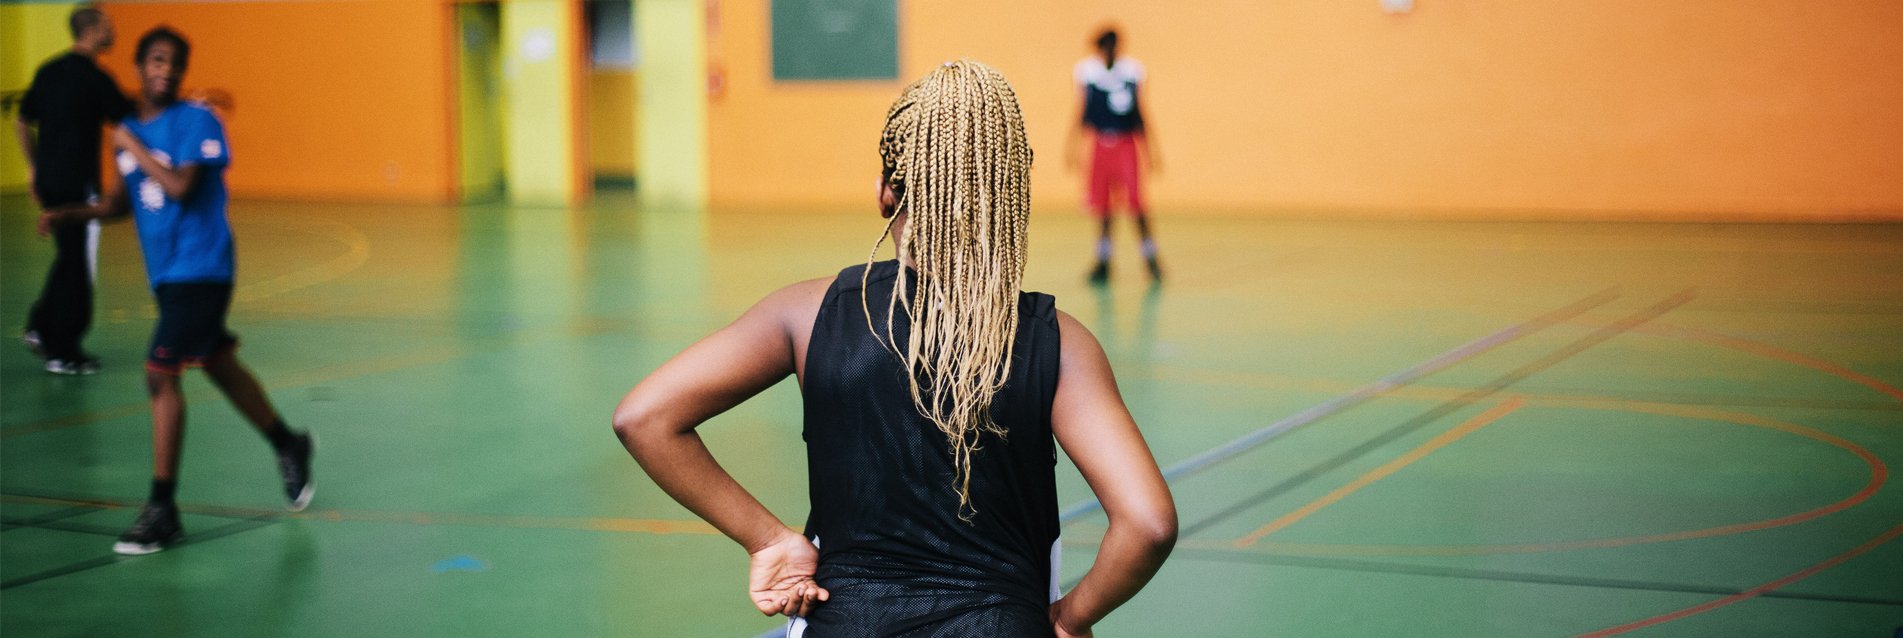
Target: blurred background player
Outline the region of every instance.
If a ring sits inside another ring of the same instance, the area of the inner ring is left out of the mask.
[[[130,115],[133,106],[95,59],[113,46],[115,37],[112,20],[94,6],[83,5],[71,12],[68,23],[75,45],[38,68],[21,104],[15,130],[31,175],[31,189],[41,206],[49,208],[88,204],[100,197],[101,126]],[[98,359],[82,350],[81,342],[92,321],[98,223],[61,223],[52,228],[56,253],[39,297],[32,305],[21,340],[43,358],[47,372],[69,375],[94,374],[100,370]]]
[[[1140,182],[1145,165],[1154,170],[1158,162],[1140,102],[1140,86],[1145,77],[1142,65],[1135,59],[1119,55],[1118,34],[1114,29],[1104,29],[1094,41],[1098,54],[1079,61],[1073,71],[1082,96],[1082,107],[1067,148],[1067,163],[1076,166],[1079,141],[1090,145],[1090,160],[1086,191],[1086,207],[1100,222],[1100,234],[1096,247],[1096,263],[1088,276],[1094,284],[1108,281],[1111,252],[1112,194],[1121,191],[1124,205],[1134,219],[1141,239],[1141,249],[1152,279],[1160,282],[1162,274],[1153,237],[1141,195]]]
[[[161,25],[141,36],[135,55],[142,99],[132,116],[112,135],[125,187],[106,202],[83,207],[49,208],[42,215],[41,232],[59,224],[134,214],[159,317],[145,367],[153,417],[154,471],[150,498],[131,528],[118,538],[113,551],[122,554],[146,554],[162,550],[182,540],[183,532],[174,498],[184,426],[185,406],[180,377],[185,366],[202,366],[222,392],[274,448],[286,497],[293,512],[306,508],[313,494],[309,464],[315,444],[309,433],[292,431],[282,421],[257,380],[235,355],[237,340],[225,327],[235,272],[233,240],[226,214],[227,196],[224,173],[230,157],[221,122],[207,107],[178,101],[179,86],[189,61],[190,47],[181,34]]]

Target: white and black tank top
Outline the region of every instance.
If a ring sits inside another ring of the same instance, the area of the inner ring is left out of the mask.
[[[804,437],[807,444],[811,508],[806,531],[820,546],[817,580],[832,596],[805,620],[804,636],[1051,636],[1047,612],[1051,594],[1053,546],[1059,534],[1054,472],[1056,450],[1049,420],[1058,379],[1060,343],[1053,297],[1038,293],[1019,293],[1019,322],[1007,384],[994,396],[990,413],[1008,435],[983,435],[972,461],[969,494],[974,514],[962,521],[948,439],[912,404],[903,357],[883,345],[887,307],[902,268],[893,260],[873,264],[861,299],[863,265],[844,269],[827,292],[813,327],[804,374]],[[902,349],[909,335],[903,313],[893,325],[895,343]],[[878,334],[867,328],[867,307]]]

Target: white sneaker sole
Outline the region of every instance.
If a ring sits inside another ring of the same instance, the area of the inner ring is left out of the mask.
[[[87,376],[96,374],[100,371],[98,367],[71,366],[71,367],[50,361],[45,365],[45,370],[50,373],[57,375],[68,376]]]
[[[116,542],[113,547],[114,553],[121,555],[136,556],[156,553],[176,544],[178,540],[168,542],[148,543],[135,543],[123,541]]]
[[[287,504],[287,510],[291,512],[301,512],[306,509],[314,496],[314,482],[308,482],[295,500],[293,500]]]
[[[308,480],[298,496],[287,504],[287,510],[291,512],[301,512],[305,510],[313,498],[315,491],[313,478]],[[310,444],[310,463],[314,465],[315,452],[318,446],[317,434],[312,431],[307,431]],[[309,475],[314,477],[314,471],[309,473],[307,468]]]

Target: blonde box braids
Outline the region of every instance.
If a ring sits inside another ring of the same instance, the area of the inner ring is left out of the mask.
[[[1008,380],[1018,317],[1017,303],[1026,260],[1032,155],[1015,92],[999,72],[974,60],[949,61],[905,89],[889,110],[879,145],[885,178],[899,199],[898,209],[909,219],[893,242],[901,261],[910,260],[918,275],[910,283],[903,268],[889,304],[883,342],[902,356],[910,372],[910,394],[915,407],[947,437],[956,474],[953,487],[959,498],[959,518],[968,521],[976,511],[969,494],[972,459],[985,432],[1001,437],[1008,433],[990,415],[991,400]],[[892,330],[902,299],[910,333],[901,350]],[[869,264],[891,232],[890,222],[868,258]],[[879,334],[863,295],[869,329]]]

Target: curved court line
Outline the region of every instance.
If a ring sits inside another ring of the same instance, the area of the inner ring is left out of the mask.
[[[1856,547],[1806,568],[1742,592],[1675,611],[1584,634],[1580,638],[1593,638],[1616,635],[1688,617],[1761,596],[1841,564],[1903,535],[1903,525],[1898,525]],[[1808,367],[1858,383],[1902,401],[1903,391],[1880,380],[1835,363],[1763,343],[1714,332],[1685,327],[1662,325],[1651,329],[1657,333],[1687,338]]]
[[[251,302],[334,280],[356,270],[368,261],[371,253],[371,243],[367,235],[354,226],[338,221],[312,217],[277,217],[263,219],[253,223],[273,224],[294,231],[302,231],[337,241],[345,246],[345,252],[319,264],[302,268],[258,282],[238,285],[234,288],[234,302]],[[148,302],[138,306],[139,316],[149,319],[156,318],[157,308],[155,303]],[[325,232],[320,229],[325,226],[340,228],[344,232]],[[113,308],[105,312],[125,312],[126,308]],[[308,224],[300,229],[299,223]]]
[[[334,280],[356,270],[369,260],[371,252],[371,242],[363,232],[354,226],[334,220],[311,217],[292,218],[272,217],[267,220],[295,231],[301,230],[336,240],[345,245],[347,252],[316,265],[298,269],[263,281],[237,286],[235,296],[237,301],[249,302]],[[343,231],[328,233],[319,230],[326,226]],[[309,224],[317,228],[297,228],[299,223]]]
[[[1903,535],[1903,525],[1897,525],[1856,547],[1818,563],[1740,593],[1675,611],[1617,626],[1580,635],[1580,638],[1596,638],[1620,634],[1680,619],[1760,596],[1804,579],[1838,565]]]
[[[1386,392],[1522,337],[1539,331],[1611,301],[1620,295],[1608,288],[1571,304],[1464,344],[1425,361],[1312,407],[1172,465],[1161,472],[1167,482],[1172,482],[1234,457],[1291,430],[1368,401]],[[1060,526],[1077,520],[1101,508],[1100,499],[1092,498],[1063,510],[1059,516]]]
[[[1695,328],[1667,325],[1658,325],[1646,328],[1648,332],[1700,341],[1743,352],[1815,369],[1868,387],[1903,402],[1903,391],[1878,379],[1838,364],[1764,343]]]
[[[1424,457],[1492,423],[1524,406],[1523,398],[1512,397],[1446,431],[1402,455],[1358,477],[1352,481],[1234,541],[1233,545],[1239,548],[1248,547],[1266,536],[1293,524]]]
[[[1804,522],[1847,509],[1872,497],[1887,479],[1887,466],[1873,453],[1859,445],[1812,428],[1752,415],[1700,407],[1586,397],[1529,397],[1535,404],[1608,409],[1621,409],[1666,415],[1726,421],[1775,429],[1825,442],[1858,455],[1871,470],[1871,479],[1862,490],[1838,502],[1787,516],[1733,525],[1671,533],[1553,543],[1474,546],[1348,545],[1326,544],[1265,544],[1278,551],[1324,555],[1431,555],[1442,556],[1563,551],[1706,538],[1764,530]],[[1715,332],[1679,326],[1654,324],[1637,328],[1640,332],[1689,339],[1802,366],[1855,382],[1903,402],[1903,390],[1835,363],[1767,344]]]
[[[1468,405],[1482,402],[1523,380],[1552,367],[1691,301],[1695,296],[1695,290],[1687,289],[1597,329],[1533,361],[1518,367],[1456,398],[1443,402],[1431,409],[1304,470],[1193,523],[1181,526],[1179,535],[1192,536],[1232,516],[1240,514],[1393,443],[1402,437],[1451,415]]]
[[[1864,462],[1871,472],[1869,481],[1858,491],[1838,501],[1798,513],[1756,521],[1684,531],[1608,538],[1540,543],[1478,545],[1403,545],[1262,543],[1260,547],[1281,552],[1314,555],[1377,556],[1456,556],[1552,552],[1613,547],[1717,537],[1792,525],[1835,513],[1859,504],[1874,496],[1887,481],[1889,468],[1875,454],[1855,443],[1813,428],[1758,416],[1694,406],[1645,405],[1614,401],[1539,400],[1536,404],[1594,409],[1623,410],[1727,422],[1776,430],[1812,439],[1846,450]],[[1610,407],[1604,403],[1622,404]]]

